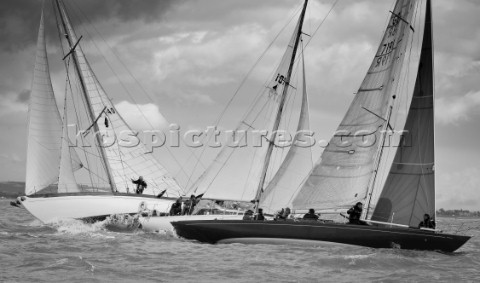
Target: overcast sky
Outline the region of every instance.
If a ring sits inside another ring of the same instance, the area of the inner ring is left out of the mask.
[[[66,1],[78,35],[83,35],[82,45],[98,77],[121,113],[134,128],[140,129],[146,125],[135,104],[143,110],[153,127],[158,128],[174,122],[184,128],[204,128],[214,122],[248,71],[277,34],[301,6],[301,1],[285,0],[256,1],[214,0],[197,1],[103,0],[72,1]],[[433,0],[436,98],[436,139],[437,207],[480,210],[480,152],[478,148],[480,133],[480,19],[480,0]],[[321,137],[328,140],[340,121],[362,80],[377,47],[393,2],[384,0],[340,0],[326,21],[312,39],[305,54],[312,129]],[[3,0],[0,4],[0,147],[0,181],[23,181],[25,177],[27,106],[32,77],[41,1],[31,0]],[[55,21],[50,1],[46,1],[45,10],[49,56],[56,92],[61,93],[65,86]],[[270,49],[248,81],[252,85],[263,83],[279,60],[293,28],[291,23]],[[312,34],[332,5],[333,0],[310,0],[304,28],[305,33]],[[222,120],[221,127],[233,127],[252,99],[248,95],[238,98]],[[164,164],[175,175],[179,168],[171,159]],[[192,162],[186,159],[187,153],[174,153],[180,162]],[[116,77],[120,78],[128,92],[120,86]]]

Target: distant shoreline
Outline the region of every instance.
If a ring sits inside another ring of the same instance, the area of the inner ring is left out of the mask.
[[[9,182],[0,182],[0,197],[2,197],[10,199],[14,199],[18,197],[19,196],[24,195],[25,183],[23,182],[16,182],[13,181]]]

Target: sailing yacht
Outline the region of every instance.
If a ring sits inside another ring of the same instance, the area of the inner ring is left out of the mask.
[[[28,116],[28,134],[25,196],[19,197],[16,201],[42,222],[50,222],[65,218],[69,219],[98,220],[113,214],[134,214],[146,208],[160,212],[167,212],[174,200],[185,193],[175,180],[152,154],[148,154],[145,145],[141,142],[135,146],[121,146],[121,133],[134,133],[115,108],[93,71],[82,49],[81,38],[77,36],[72,26],[64,4],[61,0],[55,0],[53,5],[59,34],[65,36],[63,49],[66,74],[66,84],[63,110],[58,107],[50,76],[45,39],[43,9],[40,23],[36,53],[36,58]],[[75,142],[69,139],[67,127],[73,123],[80,131],[77,137],[83,144],[74,146]],[[146,181],[147,187],[143,194],[135,194],[132,180],[141,177]]]
[[[358,225],[321,221],[240,221],[226,220],[204,221],[180,221],[172,223],[177,234],[182,237],[210,243],[227,242],[250,242],[254,240],[272,242],[296,240],[346,244],[378,248],[394,248],[453,252],[469,240],[469,236],[446,234],[434,229],[417,228],[425,213],[435,216],[434,147],[434,100],[431,0],[397,0],[377,51],[365,77],[339,127],[322,154],[322,159],[309,174],[292,201],[293,208],[297,213],[312,208],[318,211],[347,209],[359,201],[366,205],[361,219],[369,225]],[[387,145],[388,133],[401,128],[410,136],[409,143],[401,142],[391,160],[385,152],[392,149]],[[402,124],[399,102],[404,98],[410,105]],[[419,57],[412,53],[417,39]],[[382,181],[382,174],[388,176]],[[409,82],[415,83],[409,87]]]
[[[250,203],[255,202],[257,209],[260,205],[265,213],[273,214],[282,208],[291,205],[292,194],[290,189],[299,187],[313,167],[312,154],[312,148],[301,144],[305,138],[302,134],[309,129],[309,113],[304,71],[299,63],[302,58],[297,50],[302,43],[299,37],[305,15],[306,3],[300,11],[299,17],[281,60],[270,79],[265,83],[249,109],[239,123],[235,131],[237,141],[245,139],[255,131],[268,130],[267,136],[263,137],[264,141],[260,146],[249,145],[243,146],[237,146],[225,145],[210,165],[192,185],[187,195],[202,195],[202,199],[209,200]],[[221,209],[207,215],[189,215],[165,217],[146,217],[141,219],[142,229],[149,231],[155,231],[173,230],[171,223],[176,221],[191,220],[209,220],[218,219],[241,220],[245,210],[235,212]],[[282,147],[276,133],[282,133],[295,131],[290,146]],[[291,83],[294,71],[297,75],[296,84]]]

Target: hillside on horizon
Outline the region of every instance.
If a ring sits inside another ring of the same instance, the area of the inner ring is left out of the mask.
[[[21,195],[24,195],[25,182],[11,181],[7,181],[9,182],[0,182],[0,197],[15,198]]]

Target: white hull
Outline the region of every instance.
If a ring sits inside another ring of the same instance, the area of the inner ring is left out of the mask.
[[[86,194],[84,195],[73,195],[63,196],[59,195],[43,197],[22,197],[22,205],[34,216],[44,223],[54,222],[60,219],[82,219],[108,216],[114,214],[132,214],[137,213],[145,208],[151,210],[155,210],[160,213],[167,213],[174,200],[168,199],[161,199],[149,197],[122,195],[103,194],[99,195],[93,194]]]
[[[164,231],[168,232],[171,231],[175,231],[171,223],[176,221],[195,220],[214,220],[218,219],[225,220],[240,220],[243,218],[243,214],[234,215],[224,214],[226,215],[191,215],[173,216],[145,217],[141,217],[140,220],[141,226],[144,231],[151,232],[157,232]]]

